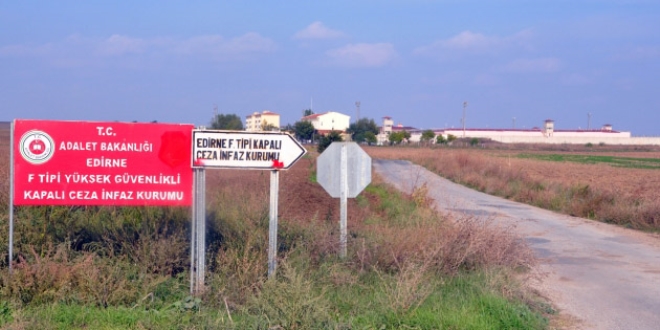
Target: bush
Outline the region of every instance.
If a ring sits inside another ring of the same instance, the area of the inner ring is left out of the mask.
[[[336,141],[339,142],[343,141],[343,139],[340,132],[338,131],[331,131],[331,132],[324,136],[320,136],[317,151],[321,154],[331,143]]]

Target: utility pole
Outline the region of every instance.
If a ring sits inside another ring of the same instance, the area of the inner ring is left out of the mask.
[[[515,129],[515,125],[516,117],[514,117],[512,118],[513,124],[513,129]]]
[[[466,113],[467,101],[464,101],[463,104],[463,116],[462,120],[463,128],[463,136],[465,139],[466,135],[465,119]]]
[[[589,112],[588,115],[588,121],[587,130],[590,130],[590,122],[592,114]]]
[[[360,117],[360,106],[361,102],[360,101],[356,101],[355,103],[357,112],[357,117],[356,124],[359,121]]]

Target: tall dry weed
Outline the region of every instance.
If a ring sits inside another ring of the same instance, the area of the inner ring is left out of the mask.
[[[74,256],[68,245],[62,244],[56,247],[50,247],[44,254],[39,254],[33,249],[29,250],[32,256],[31,261],[25,259],[20,255],[14,267],[13,273],[3,272],[0,278],[3,299],[17,299],[24,304],[37,304],[58,302],[69,303],[91,304],[100,306],[133,304],[143,294],[142,290],[150,288],[151,277],[143,277],[136,280],[130,280],[126,273],[131,267],[136,274],[140,271],[129,264],[120,260],[113,262],[102,260],[90,253],[81,254]]]
[[[214,187],[210,195],[207,199],[207,229],[206,238],[209,243],[207,251],[208,268],[210,272],[210,283],[218,289],[208,293],[212,300],[225,302],[225,298],[231,306],[244,304],[249,296],[258,290],[263,284],[267,270],[268,224],[268,206],[267,177],[255,172],[251,172],[239,177],[229,176],[225,173],[214,173],[208,182]]]
[[[524,241],[505,228],[498,227],[485,220],[474,217],[466,217],[462,219],[429,221],[405,228],[397,226],[379,226],[370,228],[370,234],[355,244],[365,247],[356,249],[355,262],[362,268],[374,267],[390,272],[397,272],[401,265],[414,264],[428,265],[428,269],[441,274],[453,274],[460,270],[486,269],[496,267],[526,268],[533,265],[535,261],[531,250]]]
[[[398,266],[398,270],[393,275],[389,276],[376,270],[384,287],[383,290],[385,303],[383,303],[396,313],[405,313],[415,309],[420,306],[433,291],[436,285],[433,273],[429,271],[430,260],[426,260],[425,262],[407,261],[403,264]]]
[[[257,294],[252,296],[245,307],[250,315],[254,315],[258,323],[263,324],[258,328],[269,329],[315,329],[332,328],[332,311],[330,303],[325,297],[325,288],[320,289],[298,269],[290,266],[284,259],[280,264],[278,274],[282,274],[276,278],[266,281],[263,287]]]
[[[8,157],[5,158],[5,154],[0,152],[0,159],[7,159],[7,161],[0,161],[0,210],[5,210],[9,203],[10,185],[10,175]]]

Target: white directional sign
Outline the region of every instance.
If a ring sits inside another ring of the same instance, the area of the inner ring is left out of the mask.
[[[204,168],[208,167],[217,168],[252,169],[268,170],[281,169],[288,169],[306,153],[306,149],[291,135],[281,132],[255,132],[208,130],[193,130],[192,143],[193,143],[192,166],[196,168]]]

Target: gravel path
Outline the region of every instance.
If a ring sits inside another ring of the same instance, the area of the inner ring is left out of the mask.
[[[562,318],[576,320],[561,327],[568,329],[660,329],[660,238],[656,235],[643,233],[589,220],[562,215],[534,207],[481,193],[453,183],[407,161],[373,160],[374,169],[385,181],[406,192],[410,192],[413,187],[426,183],[429,189],[429,197],[434,199],[437,209],[457,214],[475,215],[510,226],[526,239],[540,261],[537,271],[541,276],[533,285],[559,309]]]

